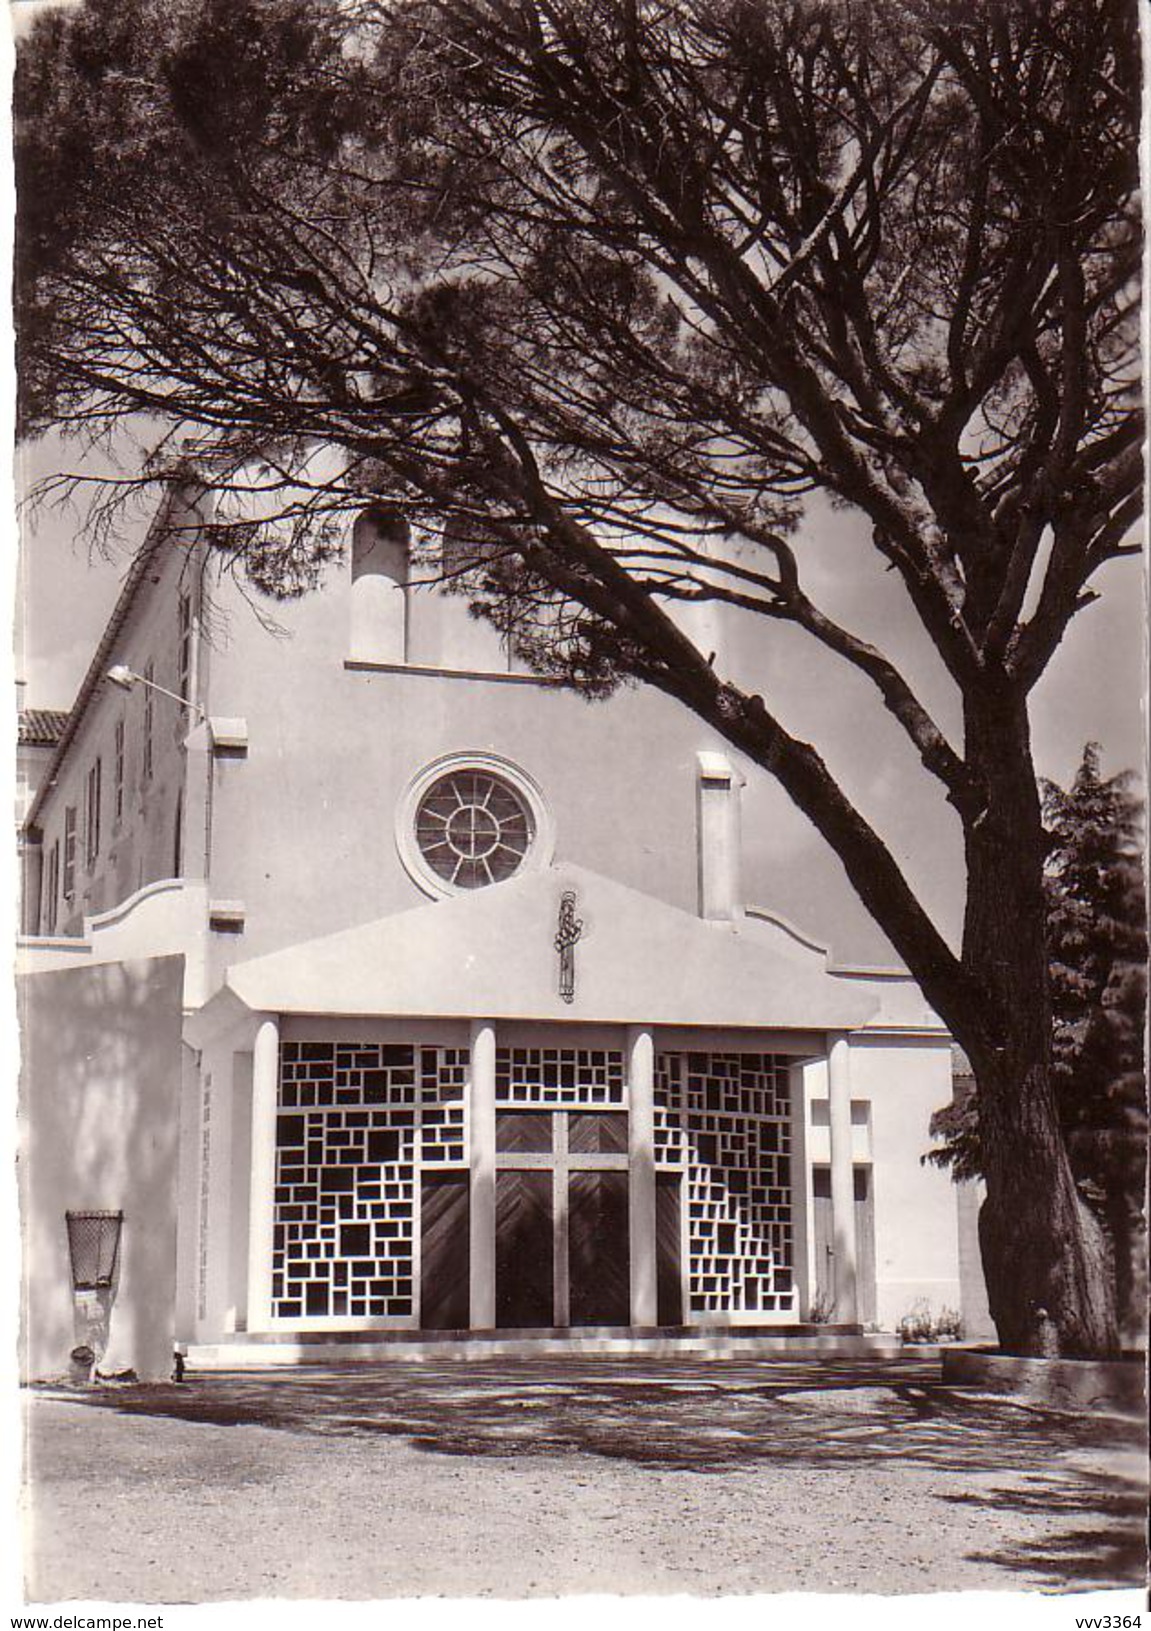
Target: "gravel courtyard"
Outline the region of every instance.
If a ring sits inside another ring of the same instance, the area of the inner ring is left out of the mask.
[[[406,1595],[513,1597],[585,1592],[729,1594],[789,1591],[902,1593],[951,1590],[1082,1590],[1144,1583],[1145,1456],[1137,1424],[1104,1415],[1061,1416],[943,1387],[935,1361],[551,1360],[417,1363],[191,1378],[184,1385],[35,1389],[28,1396],[27,1591],[33,1601],[208,1602],[254,1597],[374,1599]]]

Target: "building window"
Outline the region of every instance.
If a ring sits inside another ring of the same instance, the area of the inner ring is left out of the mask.
[[[62,877],[62,896],[67,901],[71,901],[75,893],[76,847],[77,833],[77,811],[75,806],[68,806],[64,813]]]
[[[177,798],[174,826],[173,878],[182,877],[183,814],[182,795]]]
[[[520,866],[529,849],[533,835],[531,812],[514,788],[500,776],[475,770],[460,770],[439,778],[424,796],[416,812],[416,841],[428,866],[445,881],[458,888],[475,888],[510,877]]]
[[[178,611],[177,691],[181,698],[190,699],[192,636],[192,605],[190,593],[185,591],[179,595]],[[185,706],[183,710],[184,715],[188,715],[189,709]]]
[[[85,823],[86,847],[86,864],[90,870],[98,858],[100,843],[102,761],[98,757],[89,769],[86,788]]]
[[[455,608],[448,616],[449,637],[441,657],[452,668],[505,674],[513,669],[517,615],[515,586],[517,579],[507,546],[499,542],[479,517],[471,522],[456,518],[448,522],[442,535],[440,555],[444,594],[455,599]],[[468,602],[482,591],[482,600],[495,611],[498,600],[502,600],[494,619],[472,616]]]
[[[407,521],[399,514],[377,506],[365,510],[356,520],[352,533],[351,656],[354,660],[402,665],[407,659],[410,531]]]
[[[515,766],[492,755],[454,755],[430,765],[410,784],[397,816],[397,844],[406,869],[427,894],[442,897],[500,882],[528,868],[549,863],[555,843],[551,820],[542,792],[534,781]]]
[[[60,842],[56,839],[49,852],[45,878],[42,905],[43,932],[50,934],[54,932],[56,927],[60,878]]]
[[[154,681],[154,662],[150,660],[145,668],[143,677],[145,681],[144,694],[143,747],[143,776],[145,780],[150,780],[153,774],[154,694],[152,688]]]
[[[125,772],[125,720],[121,719],[116,722],[114,736],[114,821],[119,824],[123,815]]]
[[[471,524],[454,517],[444,527],[441,543],[441,559],[442,571],[445,578],[458,578],[470,572],[478,572],[499,556],[501,548],[486,531],[481,520]]]

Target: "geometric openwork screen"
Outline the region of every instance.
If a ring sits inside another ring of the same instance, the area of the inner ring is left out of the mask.
[[[625,1107],[625,1077],[622,1051],[566,1047],[501,1047],[496,1050],[495,1093],[497,1104],[503,1106],[568,1106],[572,1108]]]
[[[793,1309],[794,1220],[792,1216],[790,1062],[786,1056],[737,1052],[670,1052],[657,1054],[655,1089],[656,1168],[682,1175],[689,1266],[688,1303],[693,1314],[785,1314]]]
[[[420,1186],[423,1172],[466,1169],[468,1154],[466,1083],[469,1072],[468,1049],[409,1042],[300,1041],[282,1043],[273,1224],[272,1311],[275,1319],[358,1318],[408,1322],[416,1316]]]
[[[123,1217],[123,1211],[97,1210],[93,1211],[67,1211],[66,1218],[73,1287],[77,1290],[92,1290],[111,1287],[114,1283],[118,1260]]]

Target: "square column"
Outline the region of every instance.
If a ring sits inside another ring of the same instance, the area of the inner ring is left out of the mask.
[[[854,1323],[858,1320],[857,1256],[852,1148],[850,1048],[847,1034],[837,1033],[832,1037],[829,1055],[830,1172],[834,1261],[835,1315],[837,1322]]]
[[[181,839],[180,876],[190,881],[207,880],[210,874],[212,786],[214,769],[212,732],[208,721],[204,720],[192,728],[185,739],[186,768]]]
[[[261,1018],[254,1043],[252,1073],[251,1176],[249,1195],[249,1239],[247,1289],[247,1331],[268,1330],[272,1316],[272,1270],[274,1227],[276,1137],[279,1077],[279,1022],[276,1016],[266,1015]]]
[[[790,1161],[790,1190],[792,1225],[792,1253],[793,1316],[798,1320],[808,1320],[815,1291],[811,1247],[809,1238],[810,1218],[808,1191],[811,1160],[808,1135],[808,1101],[803,1061],[796,1060],[788,1069],[789,1087],[791,1154]]]
[[[18,848],[21,896],[20,905],[21,932],[32,937],[46,932],[46,926],[41,925],[41,909],[43,878],[43,846],[41,832],[21,830],[18,836]]]
[[[474,1330],[492,1330],[496,1323],[496,1150],[495,1082],[496,1038],[493,1022],[477,1021],[471,1026],[470,1049],[471,1096],[470,1113],[471,1165],[469,1250],[470,1328]]]
[[[629,1230],[631,1323],[636,1326],[654,1326],[658,1324],[654,1112],[654,1038],[650,1028],[630,1027],[627,1032],[629,1104],[628,1131],[629,1163]]]

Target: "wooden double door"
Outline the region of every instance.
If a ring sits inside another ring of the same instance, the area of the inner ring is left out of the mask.
[[[630,1323],[630,1275],[627,1116],[623,1111],[508,1111],[497,1115],[496,1234],[496,1320],[500,1328],[562,1328],[572,1326],[624,1326]]]

